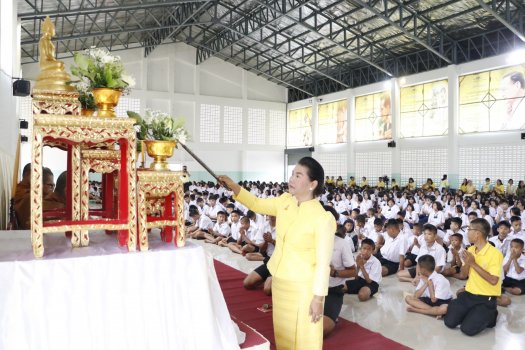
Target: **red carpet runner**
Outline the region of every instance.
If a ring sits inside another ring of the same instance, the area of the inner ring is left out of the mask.
[[[253,290],[245,290],[242,286],[242,281],[247,275],[216,260],[214,260],[217,276],[227,305],[231,316],[245,323],[260,333],[270,341],[271,345],[271,349],[275,349],[275,343],[272,325],[272,312],[264,313],[256,309],[266,303],[271,303],[271,297],[266,296],[261,289]],[[353,322],[340,318],[335,330],[328,338],[324,340],[324,349],[342,350],[343,349],[375,349],[401,350],[410,349],[404,346],[379,334],[364,328]]]

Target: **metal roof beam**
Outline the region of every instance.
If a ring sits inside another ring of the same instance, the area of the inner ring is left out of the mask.
[[[214,52],[220,52],[225,49],[234,45],[244,38],[245,38],[257,31],[265,28],[283,17],[288,13],[293,11],[303,6],[311,0],[271,0],[264,8],[246,17],[241,21],[234,22],[232,26],[224,26],[230,30],[220,33],[224,36],[229,36],[229,41],[224,41],[218,36],[207,42],[203,48],[198,49],[197,56],[197,63],[198,65],[214,55]],[[240,33],[235,35],[231,32]],[[210,48],[210,50],[205,49]]]
[[[343,25],[339,30],[334,31],[332,25],[333,23],[330,18],[323,14],[323,9],[314,9],[310,7],[315,15],[314,19],[314,23],[321,23],[313,27],[306,23],[305,22],[305,18],[302,17],[302,12],[299,12],[299,20],[287,14],[282,14],[299,26],[311,32],[350,54],[352,56],[359,59],[391,76],[394,75],[376,63],[372,61],[374,52],[374,48],[383,54],[384,50],[374,45],[372,41],[363,38],[357,33],[352,33],[351,37],[348,36]],[[329,26],[329,35],[320,34],[320,29],[327,25]],[[339,42],[335,40],[340,34],[343,34],[343,41]],[[320,21],[316,19],[318,15],[324,17],[328,21]],[[351,49],[349,47],[355,44],[357,50]],[[255,0],[259,3],[263,3],[260,0]]]
[[[401,0],[349,0],[349,1],[366,9],[390,24],[418,43],[448,63],[453,64],[452,60],[443,54],[443,49],[445,41],[453,41],[445,33],[429,20],[417,14],[417,12],[404,5]],[[434,48],[436,45],[436,38],[438,49]],[[391,6],[390,2],[396,3]]]
[[[121,30],[117,30],[101,32],[94,32],[81,34],[77,35],[61,36],[53,38],[53,41],[60,42],[60,41],[96,37],[113,35],[125,33],[143,33],[150,34],[160,29],[171,29],[179,27],[186,27],[191,26],[196,24],[190,23],[188,24],[172,25],[164,26],[160,28],[156,27],[142,28],[124,28]],[[30,40],[25,40],[21,41],[21,45],[36,44],[40,41],[38,40],[32,39]],[[205,22],[201,24],[209,23],[210,22]]]
[[[483,0],[476,0],[482,8],[515,34],[521,41],[525,42],[524,28],[523,17],[525,13],[524,7],[522,3],[514,3],[508,0],[489,0],[488,2]]]
[[[63,10],[58,9],[50,11],[39,11],[37,4],[39,0],[30,1],[28,0],[24,0],[36,11],[17,14],[18,18],[22,21],[37,19],[43,19],[47,16],[54,17],[63,17],[112,12],[118,12],[136,10],[142,10],[154,8],[178,6],[185,4],[195,4],[210,1],[208,0],[169,0],[148,2],[144,2],[137,4],[128,5],[124,4],[117,6],[109,6],[77,7],[79,8],[68,7],[63,4],[67,9]],[[72,5],[69,0],[69,5]]]
[[[197,24],[198,19],[197,15],[208,8],[210,4],[217,6],[216,5],[216,0],[208,0],[200,4],[190,4],[186,6],[181,6],[176,9],[174,14],[163,20],[163,25],[172,25],[177,24],[177,26],[170,29],[159,29],[153,33],[153,36],[147,39],[145,43],[146,48],[145,53],[146,58],[155,48],[159,43],[172,37],[176,38],[178,34],[184,26]]]

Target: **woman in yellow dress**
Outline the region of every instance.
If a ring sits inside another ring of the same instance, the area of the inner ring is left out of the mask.
[[[253,211],[277,217],[275,251],[267,265],[272,275],[272,292],[274,333],[277,350],[321,350],[323,341],[323,318],[324,298],[327,294],[330,269],[330,264],[334,241],[333,234],[337,228],[333,215],[325,210],[317,198],[322,194],[324,174],[322,166],[311,157],[304,157],[296,165],[289,180],[289,192],[275,198],[261,199],[254,196],[226,176],[219,176],[219,180],[234,192],[234,198]]]

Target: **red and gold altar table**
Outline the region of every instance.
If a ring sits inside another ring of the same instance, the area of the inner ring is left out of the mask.
[[[148,230],[152,228],[162,227],[162,239],[166,242],[173,242],[176,246],[181,247],[185,245],[184,201],[183,198],[184,195],[183,184],[181,177],[185,175],[181,172],[169,171],[155,171],[147,169],[139,169],[137,170],[138,224],[139,247],[141,251],[148,250]],[[161,204],[159,208],[156,208],[150,204],[155,203]],[[153,215],[155,212],[159,215]]]
[[[116,244],[113,237],[107,235],[102,231],[91,232],[90,246],[74,250],[70,240],[63,235],[45,235],[46,253],[42,259],[34,259],[31,247],[27,244],[30,231],[0,231],[0,337],[0,349],[28,350],[32,349],[47,350],[67,349],[84,350],[170,350],[239,349],[235,332],[214,268],[212,258],[197,244],[190,242],[181,248],[162,242],[156,232],[150,235],[148,252],[127,253],[127,249]]]
[[[33,119],[32,145],[31,198],[31,240],[35,257],[42,257],[44,253],[44,244],[43,237],[44,233],[67,231],[72,231],[71,243],[74,247],[87,246],[89,242],[88,230],[119,230],[119,243],[127,245],[129,251],[135,251],[137,242],[136,235],[136,179],[135,162],[136,136],[134,126],[134,120],[129,118],[107,118],[81,117],[68,115],[34,114]],[[92,220],[85,214],[87,210],[86,204],[82,205],[82,201],[88,201],[87,195],[81,195],[81,183],[88,180],[82,177],[82,160],[81,155],[82,149],[89,148],[93,149],[100,145],[106,147],[109,143],[116,143],[119,147],[120,156],[116,165],[118,169],[118,208],[114,218],[101,218]],[[65,220],[43,222],[42,207],[42,149],[44,145],[58,143],[67,145],[68,157],[68,174],[69,190],[70,216]]]

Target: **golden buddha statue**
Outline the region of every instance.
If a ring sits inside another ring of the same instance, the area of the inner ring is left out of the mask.
[[[49,16],[45,18],[42,24],[42,32],[43,34],[39,42],[39,56],[40,73],[36,79],[35,90],[60,91],[77,91],[74,87],[67,84],[71,79],[69,74],[65,70],[64,64],[56,59],[55,54],[55,47],[51,40],[51,38],[55,36],[55,27]]]

